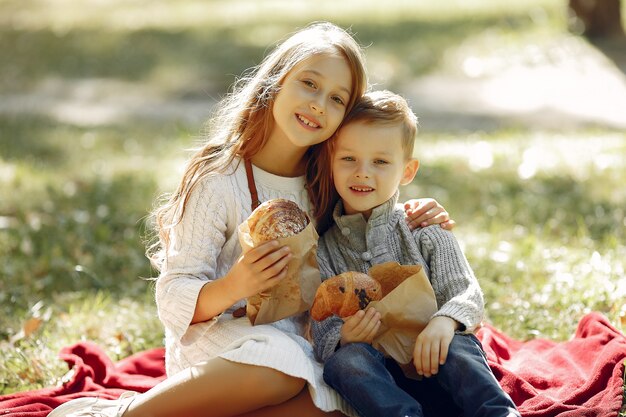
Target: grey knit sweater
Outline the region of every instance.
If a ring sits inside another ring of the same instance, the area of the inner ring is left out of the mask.
[[[462,324],[466,332],[472,332],[483,318],[484,304],[481,288],[453,234],[436,225],[411,231],[405,221],[405,211],[400,207],[396,207],[398,192],[394,197],[375,209],[367,222],[361,214],[343,215],[343,206],[340,200],[333,213],[334,225],[319,239],[318,260],[323,279],[348,271],[357,271],[366,273],[372,265],[391,261],[395,261],[403,265],[421,264],[433,287],[439,309],[433,316],[448,316]],[[311,327],[315,353],[319,360],[325,361],[335,350],[340,339],[340,330],[343,322],[337,315],[320,322],[312,321]]]

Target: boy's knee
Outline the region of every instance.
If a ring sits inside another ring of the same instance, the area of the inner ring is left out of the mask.
[[[449,355],[455,357],[475,358],[482,358],[485,357],[479,342],[473,335],[467,334],[455,334],[449,346]]]
[[[481,367],[486,364],[483,351],[478,342],[473,339],[473,335],[455,334],[450,344],[447,359],[442,369],[445,373],[446,369],[456,374],[467,375],[472,374],[468,371],[477,366]]]

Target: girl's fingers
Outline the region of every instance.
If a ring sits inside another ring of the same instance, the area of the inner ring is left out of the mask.
[[[407,212],[407,223],[415,225],[418,225],[443,213],[447,217],[447,212],[440,206],[433,201],[421,205],[419,208]]]
[[[412,211],[411,209],[409,215],[413,218],[418,218],[425,215],[429,210],[435,210],[439,208],[439,207],[435,200],[429,200],[425,202],[421,201],[417,206],[413,206]]]
[[[292,257],[291,253],[288,253],[274,263],[269,266],[263,270],[258,273],[262,278],[269,279],[274,277],[279,274],[284,273],[286,274],[288,264]]]
[[[277,250],[279,246],[279,242],[276,240],[270,240],[272,241],[265,242],[253,248],[244,254],[244,259],[249,263],[254,263],[258,261],[270,253]]]
[[[421,227],[425,227],[429,225],[436,224],[440,224],[450,219],[447,212],[443,211],[435,215],[433,213],[435,212],[428,212],[430,217],[422,216],[420,217],[424,220],[416,220]]]
[[[288,270],[285,266],[285,268],[277,274],[267,279],[262,287],[261,291],[264,291],[269,289],[273,287],[278,284],[281,280],[285,278],[288,272]]]
[[[291,256],[291,251],[289,247],[283,245],[283,247],[267,254],[263,257],[258,260],[253,264],[253,268],[259,272],[264,271],[273,268],[275,264],[289,261],[284,259]]]
[[[441,222],[441,227],[447,230],[451,230],[456,226],[456,222],[454,220],[450,219],[449,220],[442,223]]]

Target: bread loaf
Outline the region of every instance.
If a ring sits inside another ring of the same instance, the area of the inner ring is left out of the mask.
[[[308,216],[295,202],[284,199],[273,199],[265,202],[258,206],[251,214],[247,220],[248,224],[250,237],[254,247],[260,243],[274,239],[283,238],[298,234],[306,228],[309,222]]]
[[[325,319],[333,314],[343,318],[355,314],[358,310],[363,309],[368,305],[370,301],[379,300],[383,297],[380,284],[369,276],[360,272],[349,271],[325,280],[318,288],[310,312],[311,317],[315,320],[320,321]]]

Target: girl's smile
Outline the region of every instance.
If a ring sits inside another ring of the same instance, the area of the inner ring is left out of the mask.
[[[300,114],[296,114],[296,117],[301,124],[302,124],[305,129],[313,131],[320,128],[320,124],[315,118],[308,116],[307,116]]]

